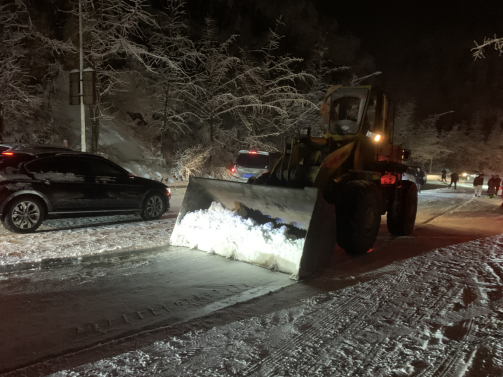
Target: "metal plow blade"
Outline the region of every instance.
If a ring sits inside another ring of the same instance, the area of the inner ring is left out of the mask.
[[[170,244],[195,248],[291,274],[293,279],[303,279],[329,262],[332,255],[336,240],[335,213],[334,206],[326,202],[317,188],[294,189],[274,186],[256,185],[202,178],[191,178],[170,240]],[[233,211],[233,215],[239,215],[239,221],[228,222],[224,219],[205,222],[204,217],[215,209],[215,201],[221,214],[225,210]],[[242,237],[243,219],[253,219],[245,223],[245,229],[249,229],[251,238]],[[234,233],[238,234],[235,239],[231,239]],[[278,231],[280,236],[286,238],[277,238]],[[220,229],[227,226],[231,228]],[[192,227],[188,226],[189,221]]]

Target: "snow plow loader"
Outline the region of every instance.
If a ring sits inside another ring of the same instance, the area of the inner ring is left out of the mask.
[[[414,228],[417,206],[417,189],[414,182],[402,180],[402,175],[408,167],[401,162],[409,158],[411,152],[393,144],[394,124],[394,106],[385,93],[370,86],[346,87],[338,85],[329,89],[320,109],[325,127],[323,137],[312,137],[309,127],[285,142],[282,156],[269,171],[244,183],[200,178],[191,178],[170,242],[174,245],[191,247],[292,274],[293,278],[302,279],[329,262],[336,242],[350,255],[359,255],[371,250],[378,234],[382,215],[387,214],[387,230],[394,235],[409,235]]]

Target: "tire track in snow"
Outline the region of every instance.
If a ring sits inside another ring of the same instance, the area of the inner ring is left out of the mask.
[[[371,311],[368,305],[368,300],[372,297],[377,295],[382,296],[392,289],[390,282],[398,283],[404,279],[405,275],[405,267],[400,269],[397,265],[398,277],[388,275],[379,279],[382,280],[374,286],[366,295],[361,295],[351,298],[337,308],[328,315],[322,318],[311,325],[310,329],[296,337],[295,339],[268,356],[252,365],[248,366],[242,373],[243,376],[248,376],[258,371],[263,367],[270,366],[270,370],[265,372],[262,376],[269,377],[275,374],[278,367],[284,367],[288,360],[294,358],[298,355],[302,354],[303,361],[307,358],[316,362],[312,363],[308,363],[309,367],[301,367],[302,370],[315,368],[319,361],[314,354],[313,350],[305,350],[305,346],[307,341],[322,337],[329,330],[341,325],[341,322],[337,321],[338,317],[350,311],[355,311],[357,316],[362,310],[366,311],[366,315],[355,321],[353,320],[350,325],[337,335],[337,339],[343,340],[346,334],[364,323],[363,318],[369,315]],[[378,303],[375,303],[372,308],[378,307]]]
[[[425,225],[438,218],[444,215],[454,211],[472,202],[473,202],[474,198],[473,197],[471,198],[453,206],[448,209],[437,214],[417,225]]]

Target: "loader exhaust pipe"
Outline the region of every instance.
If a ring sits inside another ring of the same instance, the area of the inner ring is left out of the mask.
[[[191,247],[287,273],[294,279],[303,279],[330,261],[336,241],[335,212],[334,206],[326,202],[318,189],[310,187],[302,189],[250,184],[220,180],[191,177],[170,241],[172,245]],[[224,216],[232,216],[232,221],[228,222]],[[250,239],[242,234],[246,231],[250,233]],[[214,217],[212,221],[207,220],[209,215],[222,217]]]

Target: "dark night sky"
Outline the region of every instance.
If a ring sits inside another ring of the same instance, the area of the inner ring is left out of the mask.
[[[377,70],[384,72],[372,81],[386,90],[396,102],[416,101],[418,118],[453,110],[453,114],[442,117],[439,126],[448,129],[455,123],[480,121],[489,129],[495,124],[503,124],[503,58],[492,50],[487,50],[486,59],[474,61],[470,49],[474,47],[474,40],[482,42],[484,37],[496,35],[503,37],[503,0],[489,0],[481,2],[461,0],[291,0],[188,0],[189,17],[200,25],[208,14],[216,19],[218,27],[229,35],[234,32],[240,35],[240,43],[251,48],[263,41],[267,31],[279,15],[285,15],[285,37],[282,41],[284,52],[292,53],[297,56],[306,57],[323,33],[332,36],[331,57],[337,64],[352,66],[354,74],[365,76]],[[314,3],[318,15],[302,14]]]
[[[476,115],[484,123],[503,118],[503,113],[499,108],[503,101],[503,58],[488,50],[486,61],[473,61],[470,50],[474,46],[473,40],[482,41],[484,36],[503,35],[503,1],[477,1],[431,0],[414,1],[404,0],[349,1],[345,0],[316,0],[317,9],[324,9],[339,22],[341,31],[347,30],[361,39],[361,50],[374,56],[376,69],[384,72],[376,81],[387,90],[400,102],[415,97],[420,115],[424,116],[455,109],[455,114],[444,121],[458,122]]]

